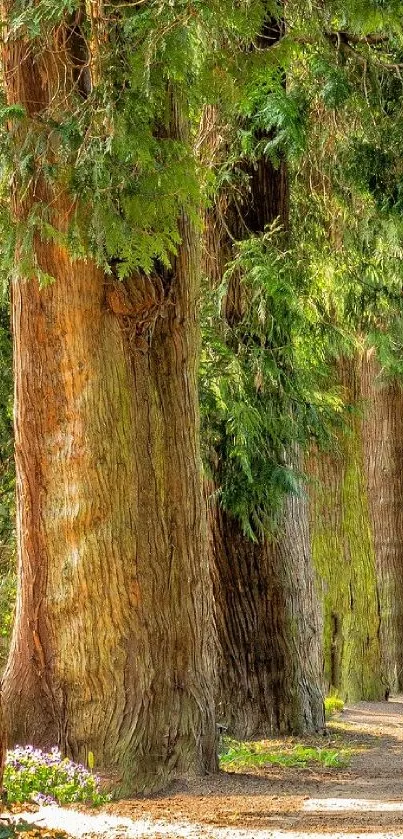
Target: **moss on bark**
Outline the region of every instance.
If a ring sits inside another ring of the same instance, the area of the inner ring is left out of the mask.
[[[334,455],[315,453],[310,457],[309,467],[312,477],[310,515],[313,558],[321,584],[324,606],[325,679],[329,689],[337,689],[345,700],[376,699],[383,697],[385,690],[381,661],[380,640],[380,620],[374,540],[368,499],[361,417],[358,411],[351,416],[348,428],[339,440],[339,453]],[[349,398],[353,400],[357,397],[357,380],[355,362],[345,360],[341,366],[341,380]]]

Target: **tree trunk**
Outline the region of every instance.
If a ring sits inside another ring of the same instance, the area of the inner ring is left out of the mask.
[[[205,772],[216,767],[212,666],[211,585],[208,572],[198,439],[198,408],[196,390],[198,252],[193,228],[185,217],[180,221],[182,241],[170,278],[169,300],[161,279],[138,276],[124,286],[106,279],[91,259],[72,262],[63,247],[35,236],[35,256],[40,269],[55,277],[55,282],[41,291],[36,278],[13,282],[13,309],[17,499],[18,589],[15,628],[3,687],[10,741],[46,747],[57,744],[74,759],[85,761],[90,750],[99,770],[111,773],[121,794],[159,789],[175,777]],[[8,101],[22,103],[30,116],[37,116],[65,83],[64,67],[58,67],[56,43],[35,57],[35,47],[10,38],[3,50]],[[55,226],[67,225],[71,203],[68,196],[51,194],[39,178],[24,205],[16,194],[15,211],[20,220],[26,217],[34,200],[53,205]]]
[[[318,618],[304,500],[290,496],[286,501],[283,532],[276,542],[253,543],[244,536],[237,522],[214,503],[210,505],[210,551],[220,647],[219,667],[220,677],[217,707],[218,719],[234,737],[245,739],[279,733],[305,733],[323,728],[323,698],[321,688],[320,624]]]
[[[253,543],[244,535],[237,520],[220,508],[212,492],[209,508],[209,541],[219,645],[219,679],[218,714],[229,733],[241,739],[278,732],[297,733],[323,729],[322,664],[319,602],[316,595],[308,534],[307,507],[300,498],[285,499],[283,528],[275,542]],[[288,225],[289,194],[286,164],[282,159],[277,169],[263,153],[257,161],[241,161],[242,183],[218,197],[216,205],[207,213],[205,229],[205,259],[206,273],[212,286],[220,282],[228,262],[233,258],[233,242],[264,232],[266,226],[278,220],[286,232]],[[247,305],[239,277],[234,275],[230,282],[222,313],[230,325],[242,320]],[[261,49],[267,49],[279,39],[283,24],[268,16],[261,39],[256,42]],[[210,158],[221,149],[216,147],[218,111],[211,109],[205,113]]]
[[[363,401],[363,443],[369,507],[371,518],[378,584],[381,621],[380,628],[380,637],[385,693],[402,691],[403,687],[403,605],[402,596],[403,564],[403,393],[401,385],[394,381],[382,381],[382,372],[373,351],[363,353],[361,361],[361,393]]]
[[[4,721],[3,706],[3,701],[0,693],[0,800],[3,805],[6,798],[6,792],[3,785],[3,780],[6,757],[7,749],[7,739],[5,725]],[[2,808],[0,804],[0,812]]]
[[[381,665],[379,604],[371,510],[369,506],[365,460],[365,435],[358,405],[361,393],[361,363],[359,359],[344,359],[340,361],[338,375],[348,403],[355,405],[355,412],[351,417],[347,431],[339,436],[340,453],[335,455],[313,452],[306,467],[312,478],[310,513],[313,558],[322,583],[325,629],[325,677],[328,689],[336,689],[347,701],[383,698],[385,688]]]

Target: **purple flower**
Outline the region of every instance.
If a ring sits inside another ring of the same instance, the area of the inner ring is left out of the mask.
[[[56,803],[54,798],[53,798],[42,793],[34,793],[32,796],[32,800],[39,804],[52,804]]]
[[[18,746],[7,754],[4,782],[7,790],[10,802],[35,801],[39,804],[68,803],[74,801],[91,801],[98,803],[107,799],[99,793],[99,778],[95,776],[82,764],[76,764],[67,758],[63,758],[58,747],[54,747],[48,752],[43,752],[31,745],[23,747]]]

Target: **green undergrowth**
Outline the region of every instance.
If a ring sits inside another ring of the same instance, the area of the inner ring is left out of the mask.
[[[230,771],[245,771],[256,768],[261,769],[271,766],[279,766],[304,769],[318,765],[328,769],[339,769],[348,767],[352,754],[356,750],[349,747],[338,747],[334,748],[327,744],[323,745],[296,743],[293,739],[281,741],[271,740],[240,742],[224,737],[220,757],[220,765],[222,769]]]
[[[49,752],[44,752],[29,745],[24,747],[17,746],[7,753],[3,782],[8,804],[32,802],[42,805],[53,804],[57,803],[62,805],[81,802],[96,806],[104,803],[110,798],[100,791],[100,778],[84,765],[75,763],[67,758],[63,758],[59,749],[55,747]]]
[[[325,711],[325,716],[326,720],[330,719],[336,714],[344,710],[344,702],[341,698],[336,695],[331,695],[326,697],[324,701]]]

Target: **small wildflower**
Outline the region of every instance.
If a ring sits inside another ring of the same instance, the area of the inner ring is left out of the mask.
[[[8,751],[4,775],[4,781],[9,803],[32,801],[41,804],[67,803],[79,801],[100,804],[107,800],[107,796],[100,793],[100,780],[81,764],[76,764],[67,758],[63,759],[58,748],[54,747],[47,753],[28,745],[24,747],[16,746],[13,751]]]
[[[38,804],[44,805],[55,804],[56,802],[54,798],[50,796],[48,796],[42,793],[33,793],[31,797],[31,800]]]

